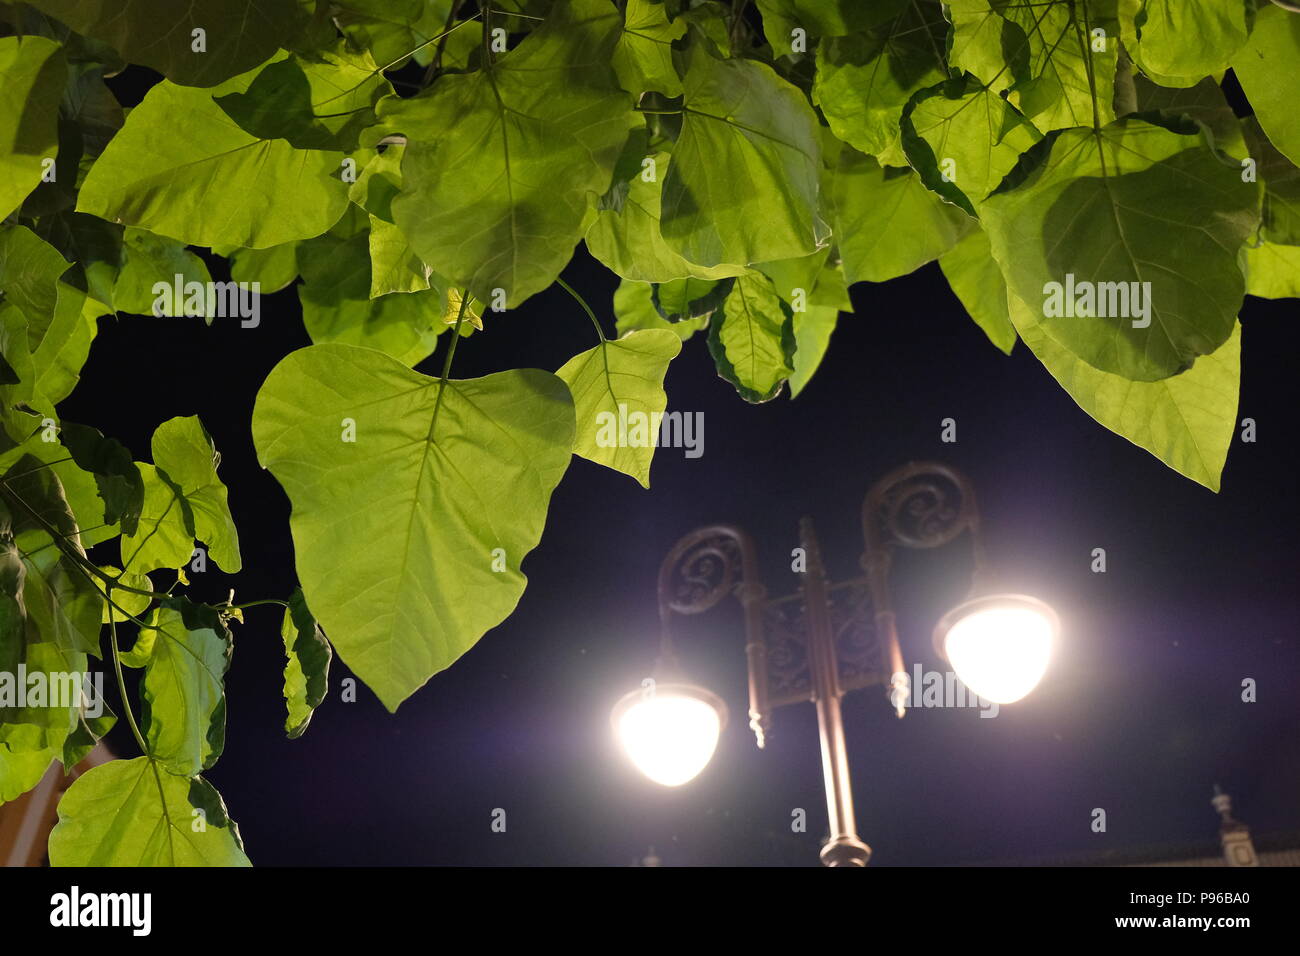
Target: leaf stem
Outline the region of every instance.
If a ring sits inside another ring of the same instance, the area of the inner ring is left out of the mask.
[[[74,533],[59,533],[56,537],[65,539],[110,526],[107,522],[101,524],[82,529],[81,527]],[[58,540],[52,540],[47,544],[42,545],[29,551],[24,551],[23,555],[29,557],[39,553],[47,548],[58,546]]]
[[[448,36],[461,6],[462,0],[454,0],[449,9],[448,15],[444,23],[443,33],[439,40],[429,66],[426,70],[422,80],[421,86],[426,87],[431,83],[433,78],[440,70]]]
[[[371,78],[381,74],[431,44],[442,41],[456,30],[478,18],[480,14],[475,14],[439,34],[425,41],[391,61],[367,73],[366,77],[352,87],[341,92],[318,103],[312,104],[312,109],[348,95],[361,87]]]
[[[109,610],[110,643],[117,683],[122,704],[128,723],[141,752],[152,760],[152,756],[136,721],[128,696],[120,659],[120,650],[117,637],[116,620],[113,614],[114,605],[111,600],[111,593],[112,585],[108,588]]]
[[[438,394],[436,400],[429,431],[429,440],[433,441],[435,428],[443,397],[447,385],[453,358],[460,335],[460,331],[465,313],[470,299],[470,291],[466,286],[462,291],[460,304],[452,334],[452,339],[445,357]]]
[[[7,475],[1,480],[6,484],[17,479],[31,475],[58,464],[73,461],[72,456],[48,462],[43,462],[38,466],[27,471],[19,473],[15,475]]]
[[[370,75],[375,75],[383,72],[432,43],[442,41],[456,30],[478,18],[478,13],[445,30],[437,36],[431,38],[413,48],[392,61],[376,69]]]
[[[745,10],[748,4],[748,0],[733,0],[729,38],[730,52],[732,56],[736,56],[736,52],[741,36],[741,28],[744,23]]]
[[[1093,118],[1094,132],[1099,132],[1101,127],[1095,76],[1095,68],[1093,60],[1090,40],[1091,30],[1088,14],[1086,0],[1081,0],[1084,22],[1083,27],[1084,33],[1080,35],[1076,9],[1073,3],[1070,9],[1071,18],[1084,60],[1089,87]],[[1104,167],[1104,156],[1102,160]]]
[[[220,609],[240,610],[258,606],[271,604],[278,605],[282,607],[289,607],[288,602],[277,599],[262,599],[236,605],[219,605]]]
[[[593,311],[585,300],[580,294],[561,278],[557,277],[556,282],[576,300],[584,310],[590,319],[602,343],[607,341],[599,322]]]

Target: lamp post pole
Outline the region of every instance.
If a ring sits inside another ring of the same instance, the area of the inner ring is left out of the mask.
[[[806,562],[802,589],[806,611],[813,699],[817,711],[830,836],[820,855],[827,866],[866,866],[871,850],[857,835],[840,700],[843,694],[839,681],[837,656],[829,613],[830,608],[825,571],[811,518],[805,517],[800,522],[800,540]]]
[[[760,579],[754,543],[744,530],[726,524],[703,527],[681,538],[665,558],[658,576],[662,642],[655,677],[676,679],[680,674],[672,632],[673,615],[694,615],[709,610],[729,595],[737,597],[744,611],[749,678],[750,724],[761,749],[770,730],[772,710],[789,704],[812,701],[817,713],[830,834],[820,856],[826,866],[866,866],[872,852],[857,834],[841,707],[843,694],[869,686],[886,685],[897,715],[902,718],[910,686],[898,641],[888,582],[893,548],[933,548],[970,531],[977,567],[982,563],[975,496],[967,479],[955,469],[938,463],[912,463],[888,474],[867,493],[863,507],[864,575],[837,584],[828,579],[811,519],[801,519],[799,539],[802,556],[799,589],[791,595],[770,600]]]

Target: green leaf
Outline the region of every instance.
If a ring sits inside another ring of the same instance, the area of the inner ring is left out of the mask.
[[[843,151],[833,185],[834,227],[843,262],[844,278],[850,285],[860,280],[881,282],[909,273],[944,253],[976,225],[970,217],[926,188],[914,171],[883,169],[870,157],[848,148]]]
[[[621,277],[642,282],[664,283],[681,278],[718,279],[740,275],[746,268],[741,265],[700,266],[679,255],[663,237],[660,230],[661,192],[664,177],[671,161],[669,153],[661,151],[647,157],[651,162],[644,166],[638,165],[636,175],[631,178],[621,210],[600,209],[585,237],[586,244],[592,255]]]
[[[687,23],[688,28],[692,26],[724,56],[729,56],[731,52],[730,33],[732,21],[729,6],[718,0],[700,0],[697,5],[682,12],[679,17]]]
[[[674,98],[682,93],[682,84],[673,64],[671,43],[685,35],[687,26],[680,20],[671,23],[664,3],[649,0],[628,0],[624,13],[624,26],[613,54],[613,65],[623,88],[637,95],[650,89]]]
[[[352,202],[362,207],[370,216],[378,218],[388,223],[393,223],[392,202],[401,191],[402,182],[401,165],[406,148],[401,145],[387,145],[366,163],[354,184],[349,187],[349,197]]]
[[[1269,243],[1263,243],[1257,247],[1247,247],[1244,251],[1248,293],[1261,298],[1300,298],[1300,246],[1280,245]]]
[[[1145,449],[1179,473],[1216,492],[1220,487],[1220,477],[1235,426],[1240,376],[1240,324],[1217,350],[1196,360],[1195,365],[1185,373],[1155,382],[1136,382],[1096,370],[1056,344],[1032,309],[1012,296],[1011,317],[1021,337],[1081,408],[1104,426]]]
[[[56,158],[58,151],[58,105],[65,81],[66,68],[60,45],[42,37],[0,37],[0,80],[6,93],[0,104],[0,217],[8,217],[40,182],[45,171],[44,160]]]
[[[87,757],[90,753],[116,724],[118,718],[101,698],[100,702],[101,712],[99,716],[91,717],[83,710],[75,728],[65,740],[61,759],[65,772],[69,772]]]
[[[153,464],[137,464],[144,487],[144,503],[136,530],[122,536],[121,549],[126,571],[142,574],[159,568],[178,569],[192,560],[195,537],[205,542],[214,561],[228,573],[236,573],[242,566],[236,529],[228,507],[226,490],[216,471],[220,458],[197,417],[173,418],[159,426],[152,439]]]
[[[889,16],[893,16],[906,0],[877,0],[871,3],[864,3],[859,0],[758,0],[757,4],[762,14],[765,33],[773,47],[777,48],[775,33],[785,38],[788,47],[790,28],[801,27],[813,36],[840,36],[872,26]]]
[[[827,263],[831,250],[827,247],[809,256],[757,264],[754,268],[771,279],[778,293],[785,301],[793,304],[800,294],[805,302],[812,292]]]
[[[145,756],[129,760],[115,760],[93,768],[78,778],[64,794],[58,804],[59,821],[48,838],[51,866],[250,866],[238,830],[216,790],[201,777],[189,779],[168,773]]]
[[[84,283],[76,282],[79,288],[83,286],[88,296],[97,300],[109,311],[113,309],[112,292],[123,261],[123,240],[124,228],[120,224],[110,223],[96,217],[68,210],[57,214],[42,217],[34,225],[36,234],[55,247],[65,259],[78,263],[84,276]]]
[[[393,710],[438,671],[444,669],[512,611],[526,583],[519,564],[539,540],[550,495],[567,466],[574,439],[574,409],[567,386],[554,375],[536,370],[516,370],[446,384],[419,374],[380,352],[337,344],[308,347],[290,354],[276,366],[260,390],[253,416],[253,434],[261,464],[271,469],[290,497],[298,576],[308,601],[344,662]]]
[[[808,255],[826,243],[826,227],[817,215],[820,157],[816,117],[802,93],[764,64],[746,60],[718,60],[697,45],[691,48],[684,88],[682,128],[663,184],[660,229],[669,246],[686,259],[704,266],[739,265]]]
[[[1231,335],[1245,287],[1236,254],[1259,221],[1258,184],[1243,183],[1237,167],[1225,164],[1195,136],[1180,135],[1131,117],[1100,130],[1067,130],[1042,145],[1041,164],[1013,187],[987,198],[980,213],[994,253],[1013,295],[1042,307],[1044,333],[1095,368],[1138,381],[1153,381],[1188,369],[1197,356],[1213,352]],[[1069,287],[1097,292],[1090,317],[1078,316],[1062,302]]]
[[[304,321],[312,341],[318,344],[337,343],[363,346],[382,351],[408,366],[415,365],[434,352],[437,336],[446,328],[441,322],[444,299],[436,289],[426,292],[386,295],[373,299],[341,299],[335,302],[319,302],[311,298],[309,292],[302,291]]]
[[[719,307],[733,286],[734,280],[729,278],[722,280],[679,279],[666,283],[652,285],[651,300],[654,307],[665,320],[674,323],[684,320],[709,316]]]
[[[214,103],[213,94],[247,91],[255,75],[246,73],[212,91],[185,88],[165,81],[152,87],[90,170],[80,192],[78,211],[144,228],[198,246],[229,245],[260,249],[318,235],[339,219],[347,205],[347,185],[341,177],[345,155],[332,151],[296,149],[283,139],[261,139],[244,131]]]
[[[423,66],[429,66],[437,43],[430,42],[442,34],[448,17],[449,0],[392,4],[382,0],[373,3],[362,0],[350,0],[331,9],[333,21],[357,48],[368,49],[379,64],[398,69],[412,60]],[[462,21],[463,25],[448,36],[442,62],[444,67],[466,68],[466,54],[476,50],[481,40],[481,23]]]
[[[817,369],[826,351],[838,318],[839,310],[833,306],[809,305],[805,310],[793,313],[793,328],[796,346],[792,371],[789,377],[791,399],[797,397],[806,386]]]
[[[81,678],[87,671],[87,655],[61,645],[58,639],[48,639],[44,636],[50,617],[44,606],[47,600],[56,601],[70,594],[65,593],[54,595],[33,574],[33,569],[29,563],[28,583],[33,593],[29,605],[28,629],[22,659],[28,674],[57,675],[45,682],[46,699],[42,700],[34,696],[35,690],[29,685],[25,706],[0,706],[0,743],[7,744],[13,754],[49,749],[56,758],[62,751],[68,736],[74,731],[80,714]],[[26,543],[36,546],[49,543],[32,535]],[[61,695],[57,700],[50,695],[56,692]],[[41,588],[41,595],[36,596],[37,587]]]
[[[1275,148],[1264,135],[1255,117],[1250,117],[1243,125],[1250,156],[1256,163],[1256,173],[1264,182],[1265,191],[1260,235],[1268,242],[1285,245],[1300,245],[1300,170]]]
[[[105,601],[102,609],[101,624],[108,624],[111,611],[113,620],[119,623],[126,621],[123,613],[139,616],[148,609],[152,599],[146,595],[114,587],[112,594],[113,607]],[[99,569],[122,586],[151,592],[154,586],[146,574],[133,571],[125,572],[113,565],[100,565]],[[128,652],[119,656],[123,663],[135,667],[143,666],[147,657],[146,649],[151,649],[154,631],[142,630],[132,650],[135,654]],[[107,586],[105,582],[99,581],[100,586]]]
[[[643,487],[649,488],[649,472],[658,437],[658,423],[668,401],[662,385],[670,361],[681,351],[681,339],[670,331],[660,330],[631,331],[614,341],[607,340],[567,361],[556,373],[569,387],[573,397],[577,424],[574,454],[634,477]]]
[[[431,287],[434,272],[418,255],[401,229],[394,224],[391,203],[400,191],[402,183],[400,167],[405,147],[392,145],[376,155],[366,166],[349,192],[351,200],[367,211],[369,224],[368,247],[370,262],[368,297],[373,298],[396,292],[405,293],[424,291]],[[307,248],[314,249],[333,237],[325,237],[308,244]],[[358,255],[351,253],[353,259],[352,268],[359,271]],[[356,287],[351,294],[359,298],[360,289]],[[439,286],[446,282],[438,279]]]
[[[251,249],[235,248],[228,253],[232,281],[247,285],[258,284],[260,294],[270,294],[289,286],[298,275],[297,256],[298,242],[288,242],[264,249]]]
[[[233,649],[232,637],[216,610],[178,597],[164,598],[153,624],[156,628],[141,687],[142,711],[141,725],[151,754],[169,773],[189,777],[211,767],[221,755],[225,740],[226,706],[224,680]]]
[[[852,312],[852,304],[838,258],[830,259],[829,249],[804,259],[761,264],[757,268],[771,279],[779,295],[791,305],[796,346],[792,373],[789,378],[791,399],[796,398],[807,385],[821,364],[841,312]]]
[[[316,344],[336,342],[379,349],[409,366],[417,363],[433,353],[438,335],[446,328],[442,321],[447,302],[446,295],[439,289],[388,294],[372,299],[376,278],[372,272],[373,240],[369,233],[362,232],[345,239],[331,234],[301,244],[298,261],[305,282],[298,288],[306,330]]]
[[[160,296],[154,291],[155,284],[161,283],[172,289],[179,275],[182,288],[188,282],[197,282],[206,286],[212,279],[205,262],[178,241],[153,235],[145,230],[128,228],[124,236],[126,260],[113,289],[112,298],[115,310],[142,315],[186,316],[186,297]],[[212,307],[215,301],[204,295],[201,315],[210,323],[214,313]]]
[[[422,66],[428,66],[433,57],[434,45],[430,41],[440,34],[447,17],[448,0],[435,0],[428,3],[418,0],[407,3],[367,3],[363,0],[330,5],[330,34],[333,35],[333,26],[337,26],[356,49],[367,49],[379,64],[399,69],[413,60]],[[412,55],[411,50],[426,44]],[[460,29],[451,39],[465,32]]]
[[[640,123],[625,92],[618,88],[609,60],[622,25],[613,7],[598,0],[576,0],[556,7],[545,24],[489,67],[474,73],[443,76],[429,91],[408,99],[387,98],[380,104],[381,127],[368,134],[367,143],[390,131],[408,138],[401,164],[403,192],[391,203],[394,219],[422,261],[433,264],[450,285],[467,287],[479,301],[492,301],[498,288],[512,308],[553,283],[587,228],[592,202],[609,188],[614,166],[629,130]]]
[[[79,33],[109,44],[128,61],[148,66],[180,85],[209,88],[258,64],[272,53],[293,31],[298,6],[291,0],[191,0],[181,7],[168,0],[31,0],[31,5],[60,20]],[[203,31],[203,50],[196,50],[195,30]]]
[[[306,731],[314,711],[324,699],[327,692],[329,667],[333,654],[329,644],[308,608],[300,588],[295,588],[285,609],[281,629],[287,660],[284,675],[284,696],[287,708],[285,729],[289,739],[296,739]]]
[[[313,302],[334,302],[346,298],[367,299],[371,283],[370,257],[367,230],[361,228],[356,231],[347,230],[340,224],[326,234],[298,244],[297,264],[303,276],[305,286],[309,288]],[[362,223],[368,222],[368,216],[357,220]]]
[[[47,748],[14,752],[7,743],[0,743],[0,806],[15,799],[35,787],[41,780],[53,762],[58,759],[57,751]]]
[[[30,468],[48,471],[58,479],[65,502],[52,511],[51,522],[62,529],[65,534],[74,534],[83,549],[117,536],[120,530],[115,522],[104,523],[105,506],[94,474],[78,465],[75,460],[69,460],[70,452],[66,445],[55,439],[62,426],[42,426],[32,441],[25,446],[24,453],[31,457]],[[71,512],[73,524],[64,525],[65,512]],[[15,467],[14,474],[21,470]]]
[[[655,149],[667,149],[670,145],[667,141],[675,137],[680,128],[680,113],[672,111],[659,112],[657,108],[672,101],[656,93],[647,93],[642,98],[651,111],[645,114],[645,123],[631,130],[622,146],[614,167],[610,186],[595,202],[596,211],[612,210],[616,213],[621,213],[634,176],[639,174],[650,181],[658,181],[658,171],[651,159],[651,140],[655,141]]]
[[[192,518],[187,521],[184,500],[174,483],[166,479],[151,463],[137,463],[144,488],[144,500],[138,525],[134,533],[122,535],[121,550],[123,563],[128,572],[142,574],[159,568],[178,569],[190,561],[194,552]]]
[[[46,417],[53,417],[55,405],[68,396],[75,388],[97,329],[96,319],[104,309],[79,290],[60,280],[55,285],[55,306],[51,316],[39,323],[26,322],[26,336],[22,335],[16,324],[10,327],[4,349],[5,357],[20,376],[20,383],[7,389],[8,403],[25,403]],[[12,319],[6,316],[4,324],[9,327]]]
[[[967,71],[982,81],[994,93],[1000,93],[1018,81],[1028,78],[1028,42],[1023,30],[997,12],[995,3],[990,0],[946,0],[945,13],[951,24],[948,62],[954,69]]]
[[[1018,26],[1027,39],[1026,78],[1017,82],[1009,93],[1011,101],[1042,133],[1069,127],[1105,125],[1114,120],[1115,79],[1118,64],[1119,32],[1115,0],[1092,0],[1088,3],[1008,4],[998,6],[1001,13]]]
[[[948,78],[941,52],[944,47],[944,21],[940,4],[926,0],[910,3],[894,20],[868,31],[820,42],[816,57],[817,70],[812,95],[836,137],[864,153],[878,157],[886,166],[907,164],[899,144],[899,122],[903,109],[914,93]]]
[[[1005,281],[991,252],[989,240],[984,230],[975,230],[937,259],[939,264],[952,290],[975,322],[985,333],[993,344],[1006,354],[1010,354],[1017,340],[1017,333],[1010,320]]]
[[[144,500],[144,485],[138,468],[132,459],[129,450],[115,439],[108,438],[92,427],[65,422],[60,429],[61,441],[78,467],[93,475],[98,493],[103,502],[103,521],[111,525],[118,525],[125,534],[133,533],[137,525]]]
[[[1300,17],[1270,3],[1262,3],[1257,13],[1254,28],[1246,42],[1232,59],[1233,71],[1246,94],[1260,124],[1274,146],[1295,164],[1300,166],[1300,112],[1295,109],[1300,99]]]
[[[1221,87],[1213,78],[1206,77],[1195,85],[1183,88],[1170,88],[1158,85],[1139,75],[1134,77],[1135,104],[1133,112],[1149,113],[1156,110],[1168,115],[1186,117],[1203,128],[1212,139],[1214,147],[1239,160],[1247,154],[1246,142],[1243,136],[1242,122],[1238,120]]]
[[[74,560],[52,544],[55,533],[84,559],[77,520],[57,473],[34,455],[25,455],[4,475],[0,495],[12,516],[13,532],[25,566],[23,596],[30,653],[33,640],[49,644],[58,649],[57,655],[89,653],[98,656],[99,621],[102,602],[100,592]],[[55,667],[50,670],[79,670],[75,667]],[[36,670],[29,659],[29,669]]]
[[[157,631],[143,629],[138,632],[136,640],[130,649],[119,654],[119,660],[125,666],[137,668],[145,667],[152,655],[157,639]],[[117,613],[114,609],[115,620]]]
[[[47,469],[34,469],[35,459],[25,456],[4,477],[0,492],[0,520],[6,553],[3,575],[6,597],[0,635],[0,672],[12,679],[20,664],[31,674],[46,674],[44,686],[28,683],[26,700],[6,699],[0,706],[0,788],[6,800],[35,782],[36,764],[58,756],[79,721],[81,698],[81,676],[87,672],[87,650],[97,653],[99,595],[71,559],[54,546],[49,526],[76,547],[75,524],[56,475]]]
[[[905,108],[900,123],[901,141],[910,163],[919,173],[924,184],[971,215],[977,217],[976,207],[995,189],[1027,149],[1041,138],[1036,129],[1005,100],[973,80],[956,80],[918,93]]]
[[[13,673],[21,657],[26,621],[23,593],[26,571],[22,555],[15,542],[12,516],[8,503],[0,498],[0,673]]]
[[[1189,3],[1184,0],[1121,0],[1120,9],[1122,34],[1127,51],[1141,68],[1165,86],[1191,86],[1203,77],[1223,72],[1233,55],[1246,40],[1249,30],[1247,19],[1247,4],[1241,0],[1199,0]]]
[[[350,53],[342,42],[334,50],[315,53],[313,59],[292,56],[265,65],[245,89],[214,97],[216,104],[246,132],[262,140],[284,139],[297,149],[355,151],[360,130],[375,123],[375,106],[383,96],[392,94],[392,90],[368,52]]]
[[[29,229],[21,225],[11,225],[0,228],[0,293],[21,312],[29,329],[41,329],[48,325],[56,310],[59,278],[69,269],[69,264],[55,248],[38,237]]]
[[[429,290],[432,271],[415,253],[406,237],[397,226],[371,215],[368,239],[369,254],[371,262],[369,297],[373,299],[392,293],[412,293]]]
[[[75,177],[81,166],[83,153],[79,130],[65,109],[61,109],[58,128],[57,163],[49,163],[46,173],[36,187],[23,201],[16,215],[31,220],[69,210],[75,205],[76,197]]]
[[[808,300],[811,304],[834,307],[838,312],[853,313],[853,305],[840,258],[837,254],[824,261],[813,285],[812,293]]]
[[[709,320],[708,316],[674,322],[669,322],[661,316],[652,301],[652,288],[649,284],[624,279],[614,293],[614,310],[616,318],[616,327],[620,335],[639,329],[660,329],[673,332],[683,341],[690,338],[695,332],[707,327]]]
[[[103,79],[108,67],[102,64],[73,62],[69,69],[69,81],[64,93],[62,112],[68,122],[75,123],[83,159],[97,156],[121,127],[124,120],[124,111]]]
[[[4,357],[0,354],[0,385],[14,385],[19,384],[21,380],[18,374]]]
[[[708,343],[720,375],[735,386],[740,395],[748,402],[761,403],[776,397],[785,381],[792,373],[796,342],[791,309],[778,295],[770,279],[757,273],[751,273],[737,278],[719,313],[710,324]]]
[[[227,573],[237,573],[242,565],[237,531],[227,503],[227,489],[217,474],[220,456],[197,416],[171,418],[154,431],[151,447],[155,467],[163,473],[181,496],[182,513],[192,516],[192,536],[206,543],[213,559]]]

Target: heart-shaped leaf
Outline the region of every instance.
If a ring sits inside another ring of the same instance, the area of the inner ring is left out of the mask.
[[[539,370],[515,370],[446,384],[413,371],[380,351],[330,343],[296,351],[280,362],[260,389],[252,421],[259,460],[275,474],[289,496],[298,575],[308,602],[342,659],[392,711],[434,674],[447,667],[513,610],[527,583],[519,564],[540,538],[550,497],[567,467],[574,440],[574,407],[568,388],[560,378]]]

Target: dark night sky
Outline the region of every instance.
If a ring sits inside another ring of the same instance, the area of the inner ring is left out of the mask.
[[[1258,443],[1234,444],[1218,496],[1183,478],[1085,416],[1022,345],[1008,359],[985,341],[932,264],[903,280],[853,288],[855,314],[842,316],[823,367],[801,398],[748,407],[715,373],[701,337],[689,342],[668,373],[669,409],[705,412],[705,455],[694,461],[671,449],[658,453],[648,493],[624,476],[576,458],[555,495],[541,545],[523,563],[530,582],[516,613],[390,716],[363,686],[356,704],[338,700],[338,681],[349,673],[336,658],[330,695],[302,740],[284,740],[278,609],[256,608],[236,631],[226,753],[209,776],[223,793],[255,864],[628,864],[653,844],[666,864],[813,864],[826,821],[812,705],[780,710],[769,749],[758,752],[745,725],[744,655],[737,611],[710,616],[706,638],[680,648],[687,667],[727,699],[732,717],[712,764],[694,783],[670,792],[643,780],[613,749],[608,708],[650,672],[657,630],[654,583],[658,561],[681,534],[713,520],[740,523],[755,535],[771,592],[791,590],[788,556],[801,514],[814,516],[832,573],[853,574],[861,547],[858,513],[866,488],[907,459],[945,459],[969,473],[979,494],[990,555],[1006,583],[1051,601],[1064,619],[1063,648],[1037,692],[988,721],[972,710],[914,710],[900,723],[877,688],[846,698],[845,711],[860,831],[882,866],[1037,857],[1215,839],[1210,785],[1221,781],[1256,834],[1300,829],[1296,628],[1296,301],[1246,300],[1242,415],[1258,420]],[[106,319],[65,417],[99,426],[147,460],[151,429],[171,416],[198,413],[216,441],[243,547],[245,571],[233,580],[214,570],[197,578],[197,596],[218,600],[234,585],[239,601],[286,595],[294,583],[287,497],[256,462],[249,424],[256,390],[281,355],[308,343],[292,289],[264,299],[261,328],[244,330],[234,321]],[[552,370],[594,342],[587,319],[558,287],[499,317],[459,346],[453,375],[466,378],[521,365]],[[920,553],[901,564],[896,582],[905,657],[937,667],[928,639],[934,621],[961,592],[962,550]],[[565,276],[587,295],[611,332],[613,277],[580,252]],[[808,809],[809,833],[789,833],[791,809]],[[1088,571],[1093,547],[1107,548],[1109,573]],[[1241,678],[1258,680],[1259,702],[1239,702]],[[958,420],[958,444],[939,442],[942,418]],[[120,754],[135,755],[129,734],[119,727],[110,740]],[[1109,832],[1089,831],[1091,808],[1107,809]],[[507,833],[490,831],[491,812],[507,810]],[[419,370],[440,368],[442,350]]]

